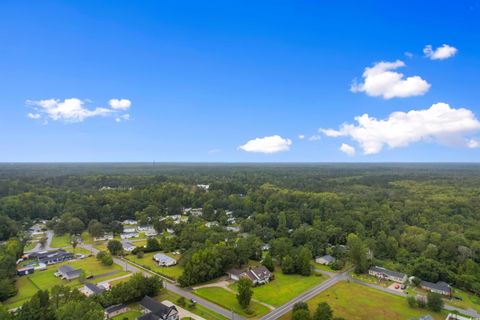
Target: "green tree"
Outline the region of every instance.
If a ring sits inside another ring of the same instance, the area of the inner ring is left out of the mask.
[[[311,263],[312,257],[311,253],[309,249],[305,247],[303,247],[300,251],[296,260],[296,272],[304,276],[310,276],[312,272],[312,268]]]
[[[274,268],[274,263],[272,258],[270,254],[271,253],[267,253],[262,261],[262,265],[266,267],[270,272],[273,272],[275,267]]]
[[[283,258],[281,266],[282,268],[282,272],[285,274],[291,274],[295,273],[296,268],[295,267],[295,260],[289,255],[288,255]]]
[[[311,318],[309,311],[307,310],[300,309],[292,313],[292,320],[310,320]]]
[[[332,320],[333,318],[333,312],[329,304],[325,302],[320,302],[322,303],[319,303],[313,317],[313,320]]]
[[[440,294],[432,292],[429,292],[427,295],[427,307],[431,310],[435,312],[439,312],[443,309],[444,303],[442,298]]]
[[[104,311],[101,305],[93,300],[87,299],[80,300],[73,300],[66,303],[60,307],[56,310],[55,315],[56,320],[94,320],[103,319],[104,315]]]
[[[241,278],[238,282],[238,294],[236,295],[237,299],[238,302],[243,309],[247,309],[249,307],[251,299],[253,294],[252,285],[253,285],[251,280],[247,278]]]
[[[347,244],[348,252],[351,262],[354,264],[356,273],[361,273],[365,272],[368,268],[367,251],[366,247],[361,239],[357,235],[353,234],[349,234],[347,238]]]
[[[107,245],[107,248],[111,254],[115,256],[120,255],[123,251],[123,247],[120,241],[116,240],[110,240]]]

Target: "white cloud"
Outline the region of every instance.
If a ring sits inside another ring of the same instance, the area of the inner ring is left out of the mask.
[[[116,117],[115,121],[117,122],[126,121],[130,120],[130,114],[124,114],[122,115],[121,115],[117,117]]]
[[[130,108],[131,106],[131,101],[127,99],[110,99],[109,102],[110,107],[115,110],[126,110]]]
[[[37,113],[28,113],[27,116],[31,119],[40,119],[41,115]]]
[[[128,120],[130,116],[127,114],[122,113],[127,105],[128,104],[127,110],[131,105],[131,101],[124,99],[121,100],[115,99],[110,100],[111,108],[98,107],[94,108],[89,108],[85,105],[91,101],[89,100],[83,100],[76,98],[71,98],[63,100],[57,99],[35,100],[26,100],[27,104],[34,107],[36,113],[28,113],[27,115],[29,118],[37,120],[42,118],[49,119],[56,121],[63,121],[68,123],[81,122],[88,118],[102,116],[115,116],[116,121]],[[119,102],[114,109],[111,103],[113,101]],[[124,107],[119,108],[120,104]],[[121,101],[129,101],[127,103]]]
[[[397,72],[391,70],[406,66],[403,61],[398,60],[394,62],[378,62],[372,67],[367,67],[362,75],[363,79],[363,83],[353,83],[351,87],[351,92],[365,92],[367,95],[376,97],[381,96],[386,99],[396,98],[402,98],[423,95],[428,91],[431,85],[419,76],[413,76],[404,78],[404,74]]]
[[[407,51],[407,52],[404,53],[406,57],[411,58],[413,58],[414,54],[413,56],[413,53]]]
[[[308,140],[311,141],[317,141],[321,139],[321,136],[319,135],[312,135],[314,136],[310,136]]]
[[[342,143],[339,149],[339,150],[343,152],[349,156],[354,156],[356,152],[355,148],[347,144],[343,143]]]
[[[290,139],[284,138],[278,135],[269,136],[255,139],[249,141],[243,145],[242,145],[237,148],[248,152],[265,153],[270,154],[284,151],[288,151],[292,142]]]
[[[298,138],[301,140],[305,139],[305,135],[304,134],[300,134],[299,136],[298,134]]]
[[[378,153],[386,146],[393,148],[404,147],[416,142],[427,142],[466,147],[478,147],[479,141],[471,138],[471,136],[480,130],[480,122],[470,110],[463,108],[454,109],[445,103],[437,103],[427,109],[419,110],[412,110],[408,112],[395,112],[390,114],[388,118],[379,120],[366,114],[355,117],[357,124],[350,124],[346,123],[341,126],[339,130],[329,129],[320,129],[326,136],[333,137],[348,136],[359,144],[365,154],[374,154]]]
[[[221,151],[220,149],[216,148],[210,150],[209,149],[208,154],[213,154],[220,153]]]
[[[447,59],[454,56],[458,51],[455,47],[450,46],[444,43],[441,47],[437,47],[434,51],[431,45],[427,45],[423,50],[425,56],[432,60],[442,60]]]
[[[479,148],[480,146],[480,140],[472,138],[473,139],[470,139],[467,143],[467,147],[470,148]]]

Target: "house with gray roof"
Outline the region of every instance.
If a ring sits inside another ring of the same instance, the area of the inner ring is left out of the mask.
[[[330,265],[332,263],[336,261],[336,258],[335,258],[330,255],[323,255],[325,256],[317,257],[315,258],[315,262],[318,264],[326,265]]]
[[[422,281],[421,280],[420,285],[421,288],[426,290],[448,296],[452,295],[451,294],[451,289],[450,285],[444,282],[440,281],[436,283],[434,283],[426,281]]]
[[[390,270],[382,267],[377,266],[373,266],[368,271],[369,275],[371,275],[384,280],[388,280],[401,283],[405,282],[407,279],[407,275],[403,273]]]
[[[153,256],[153,259],[157,262],[159,266],[172,266],[178,263],[177,262],[174,258],[173,258],[162,253],[158,253]]]
[[[59,267],[57,272],[56,275],[63,279],[68,280],[72,280],[80,277],[82,270],[80,269],[75,269],[72,267],[68,265],[64,265]]]
[[[140,306],[143,310],[144,314],[136,319],[141,320],[178,320],[179,316],[177,308],[173,305],[171,306],[167,306],[148,296],[146,296],[140,301]]]
[[[270,271],[264,266],[256,266],[258,267],[249,268],[248,270],[236,269],[230,269],[227,273],[232,280],[237,281],[243,278],[249,278],[254,285],[258,285],[268,283],[272,279],[272,275]]]
[[[91,296],[98,295],[104,292],[105,290],[105,288],[92,283],[85,283],[84,287],[81,289],[80,290],[81,292],[87,296]]]
[[[124,304],[116,304],[118,305],[113,305],[108,307],[104,309],[104,314],[106,319],[109,319],[119,315],[128,311],[128,306]]]

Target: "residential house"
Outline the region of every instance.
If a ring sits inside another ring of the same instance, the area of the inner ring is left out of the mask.
[[[31,253],[28,257],[31,259],[37,259],[38,264],[42,263],[48,265],[57,263],[73,259],[74,255],[73,254],[60,249],[61,250],[52,251],[46,252],[48,251]]]
[[[34,267],[23,267],[25,268],[21,268],[17,270],[17,275],[20,276],[28,275],[34,273],[35,269]]]
[[[269,251],[270,249],[270,245],[268,243],[264,243],[266,244],[263,244],[261,249],[263,250],[261,251]]]
[[[113,240],[114,237],[113,233],[106,233],[103,235],[98,237],[94,237],[94,241],[106,241]]]
[[[330,255],[323,255],[325,256],[317,257],[315,258],[315,262],[318,264],[326,265],[330,265],[332,263],[336,261],[336,259]]]
[[[187,214],[193,216],[199,217],[203,215],[203,209],[201,208],[187,208],[185,209],[184,210],[184,214]]]
[[[137,228],[133,227],[124,227],[123,229],[123,233],[133,233],[137,232]]]
[[[163,304],[148,296],[146,296],[140,301],[140,306],[143,310],[144,314],[136,319],[141,320],[179,320],[179,314],[177,309],[174,305],[170,306],[167,306]]]
[[[105,291],[105,288],[92,283],[86,283],[80,290],[84,295],[89,296],[99,295]]]
[[[429,282],[427,281],[422,281],[421,280],[420,285],[421,288],[426,290],[448,296],[452,295],[451,294],[451,287],[447,283],[440,281],[436,283]]]
[[[104,311],[105,318],[108,319],[115,317],[128,311],[128,309],[127,305],[123,304],[118,304],[116,305],[115,305],[105,308]]]
[[[122,233],[120,236],[121,239],[128,239],[136,237],[137,237],[140,235],[136,232],[131,232],[129,233]]]
[[[234,232],[236,233],[240,232],[240,227],[236,226],[227,226],[226,229],[228,231]]]
[[[210,186],[211,185],[205,184],[197,184],[197,187],[206,191],[208,191]]]
[[[208,228],[215,227],[219,225],[220,224],[216,221],[211,221],[213,222],[209,222],[205,223],[205,226]]]
[[[127,219],[123,221],[122,224],[123,225],[137,225],[137,221],[133,219]]]
[[[455,314],[449,313],[446,319],[444,320],[473,320],[472,318],[459,315]]]
[[[403,273],[398,272],[389,270],[385,268],[377,266],[372,266],[369,270],[369,274],[375,276],[380,279],[393,281],[396,282],[402,283],[406,281],[407,279],[407,275]]]
[[[145,231],[145,236],[150,237],[152,237],[158,235],[158,232],[153,228],[151,229],[149,229]]]
[[[167,266],[165,267],[176,265],[177,263],[177,261],[173,258],[166,255],[162,253],[158,253],[153,256],[153,259],[157,262],[159,266]]]
[[[124,251],[131,252],[137,247],[130,242],[128,241],[122,241],[122,246]]]
[[[250,268],[246,270],[236,269],[232,269],[227,272],[231,280],[237,281],[245,277],[250,279],[254,285],[258,285],[268,283],[272,279],[272,275],[270,271],[266,267],[262,266],[258,266],[256,267]]]
[[[72,280],[80,277],[82,270],[80,269],[75,269],[72,267],[68,265],[64,265],[59,267],[57,273],[54,274],[56,275],[63,279],[68,280]]]

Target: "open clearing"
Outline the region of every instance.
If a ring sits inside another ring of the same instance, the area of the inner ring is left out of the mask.
[[[326,302],[331,306],[334,311],[334,316],[339,316],[351,320],[382,320],[386,319],[393,320],[403,320],[422,316],[429,314],[433,316],[435,320],[441,320],[445,319],[447,313],[434,313],[429,310],[423,309],[413,309],[409,307],[405,298],[380,291],[372,288],[349,282],[340,282],[308,301],[309,309],[312,313],[320,302]],[[278,319],[287,320],[291,319],[291,312]]]
[[[153,260],[153,256],[159,252],[154,252],[150,253],[145,253],[143,258],[139,259],[136,255],[130,255],[126,256],[127,259],[140,265],[148,269],[158,273],[162,275],[171,279],[176,280],[180,277],[183,272],[183,267],[178,264],[174,266],[166,267],[161,267]],[[176,255],[166,254],[172,257],[178,261],[181,256],[180,255],[174,256]]]
[[[253,288],[254,293],[253,298],[276,307],[280,306],[294,298],[302,293],[326,280],[326,277],[314,275],[306,277],[299,275],[286,275],[279,271],[280,272],[274,272],[275,279],[264,285]],[[230,285],[230,288],[236,291],[237,283]]]
[[[203,298],[219,305],[240,315],[251,318],[254,317],[259,317],[271,311],[265,306],[256,302],[252,301],[250,305],[250,313],[248,313],[239,305],[235,294],[223,288],[217,287],[208,287],[195,290],[194,293]]]

